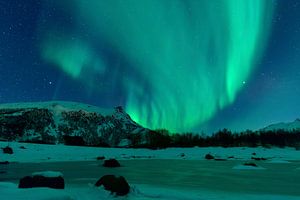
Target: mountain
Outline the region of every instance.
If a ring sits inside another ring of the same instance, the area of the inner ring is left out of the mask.
[[[295,121],[286,123],[283,122],[270,125],[260,130],[266,131],[279,130],[279,129],[287,131],[300,130],[300,119],[296,119]]]
[[[102,109],[94,106],[73,102],[54,101],[52,102],[21,103],[4,104],[0,105],[0,139],[53,144],[60,143],[79,145],[104,146],[129,146],[134,141],[135,144],[141,144],[145,143],[145,135],[149,130],[141,126],[132,120],[128,114],[120,106],[113,109]]]

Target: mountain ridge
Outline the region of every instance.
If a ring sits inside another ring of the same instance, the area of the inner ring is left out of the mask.
[[[65,143],[66,140],[71,141],[77,140],[76,143],[80,142],[82,144],[98,146],[98,145],[117,146],[130,146],[132,137],[139,136],[140,140],[135,142],[140,143],[144,143],[143,135],[149,130],[134,122],[121,106],[118,106],[113,109],[104,109],[90,105],[81,103],[61,101],[50,101],[46,102],[18,103],[0,104],[0,138],[5,139],[30,142],[53,143]]]
[[[298,118],[293,121],[291,122],[280,122],[272,124],[269,125],[259,130],[266,131],[283,130],[287,131],[300,130],[300,119]]]

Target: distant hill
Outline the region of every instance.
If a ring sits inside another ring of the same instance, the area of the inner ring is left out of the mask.
[[[300,130],[300,119],[296,119],[295,121],[291,122],[284,123],[284,122],[272,124],[260,130],[264,131],[268,131],[279,130],[279,129],[287,131]]]
[[[122,107],[116,107],[113,109],[102,109],[95,106],[73,102],[54,101],[52,102],[18,103],[4,104],[0,105],[0,139],[5,140],[12,140],[42,143],[61,143],[79,145],[104,146],[130,146],[132,138],[135,138],[134,144],[145,143],[144,135],[150,130],[144,128],[132,120],[128,114],[124,111]]]

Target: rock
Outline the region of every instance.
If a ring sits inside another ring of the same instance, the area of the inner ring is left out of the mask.
[[[104,160],[106,158],[103,156],[99,156],[95,159],[100,160]]]
[[[233,156],[229,156],[228,159],[232,159],[236,157]]]
[[[255,152],[251,154],[253,155],[258,155],[255,153]]]
[[[2,165],[6,165],[10,163],[7,161],[3,161],[1,162],[0,163]]]
[[[98,180],[95,185],[96,186],[98,187],[103,185],[105,190],[111,191],[111,193],[114,193],[119,196],[123,196],[129,193],[130,189],[130,187],[128,183],[124,177],[122,176],[118,177],[113,175],[105,175]]]
[[[252,160],[260,161],[263,160],[264,161],[268,159],[261,157],[263,158],[255,157],[251,157]]]
[[[23,146],[18,147],[21,149],[27,149]]]
[[[186,154],[182,153],[178,156],[183,157],[185,157],[185,155]]]
[[[108,160],[104,160],[103,166],[106,167],[120,167],[121,166],[119,162],[115,159],[110,159]]]
[[[215,157],[210,154],[206,154],[205,157],[205,159],[210,160],[215,159],[213,158]]]
[[[13,154],[13,149],[11,147],[7,146],[8,147],[3,148],[3,153],[8,154]]]
[[[123,156],[123,158],[129,159],[127,158],[140,159],[146,159],[153,158],[153,156],[136,156],[132,155],[134,156]]]
[[[18,187],[21,188],[29,188],[42,187],[46,187],[56,189],[64,189],[65,186],[64,179],[62,176],[63,175],[56,175],[49,176],[45,174],[40,174],[36,173],[31,176],[27,176],[20,179]]]
[[[242,164],[246,166],[258,167],[255,163],[249,162],[247,163]]]

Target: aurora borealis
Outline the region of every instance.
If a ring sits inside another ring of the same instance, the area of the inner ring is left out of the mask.
[[[258,0],[241,2],[236,0],[215,2],[209,1],[173,1],[171,5],[169,1],[151,0],[141,1],[137,0],[123,1],[87,1],[79,0],[75,9],[70,11],[72,15],[77,16],[79,21],[86,23],[97,36],[96,40],[103,39],[111,45],[127,58],[144,83],[140,84],[136,77],[129,74],[116,76],[122,80],[126,96],[125,104],[127,112],[139,123],[147,127],[154,128],[166,127],[173,131],[181,131],[192,128],[196,125],[209,119],[216,113],[217,109],[222,109],[232,102],[251,72],[257,57],[257,53],[263,44],[264,36],[268,29],[269,20],[272,14],[272,4]],[[87,78],[82,72],[84,67],[93,68],[88,70],[96,70],[98,61],[92,62],[91,57],[99,57],[90,47],[76,40],[70,41],[69,37],[63,38],[58,36],[57,40],[47,39],[42,48],[42,52],[47,60],[51,61],[64,71],[72,76],[83,80]],[[66,3],[66,7],[71,7]]]
[[[0,89],[1,95],[0,102],[47,100],[66,100],[86,102],[103,107],[122,105],[132,118],[139,123],[150,128],[166,128],[173,132],[181,132],[195,130],[214,130],[225,127],[236,129],[252,128],[279,120],[287,120],[300,115],[288,109],[267,116],[263,119],[254,115],[263,116],[266,110],[273,109],[279,104],[286,104],[289,100],[282,97],[275,104],[269,97],[279,92],[275,83],[270,88],[264,87],[285,69],[286,77],[294,75],[292,79],[295,83],[300,82],[295,74],[300,74],[300,70],[293,74],[288,67],[277,67],[291,64],[285,56],[276,63],[269,62],[278,59],[275,52],[282,47],[277,44],[281,29],[281,21],[277,21],[279,16],[284,19],[284,8],[294,9],[294,21],[299,7],[296,0],[293,7],[278,0],[222,0],[218,1],[202,0],[125,0],[108,1],[104,0],[43,1],[31,0],[27,2],[18,1],[1,5],[7,12],[21,10],[17,16],[6,15],[6,23],[2,23],[3,28],[12,24],[18,27],[20,20],[26,31],[15,31],[15,37],[23,38],[23,44],[11,44],[10,40],[5,41],[13,49],[18,49],[26,55],[22,62],[8,57],[1,56],[6,73],[11,73],[15,70],[19,81],[27,84],[11,86],[9,90]],[[296,18],[296,22],[291,25],[290,40],[297,41],[293,43],[298,49],[300,39],[294,31],[299,23]],[[295,55],[296,63],[300,63],[300,53],[293,48],[281,54]],[[293,92],[293,99],[300,99],[300,94],[291,85],[281,91]],[[27,92],[22,99],[10,91],[15,89]],[[29,79],[19,71],[32,71]],[[22,12],[31,13],[28,18],[20,19]],[[2,77],[1,85],[7,84],[12,81]],[[1,55],[14,53],[6,49]],[[281,78],[282,85],[287,86],[285,78]],[[286,20],[291,20],[287,15]]]

